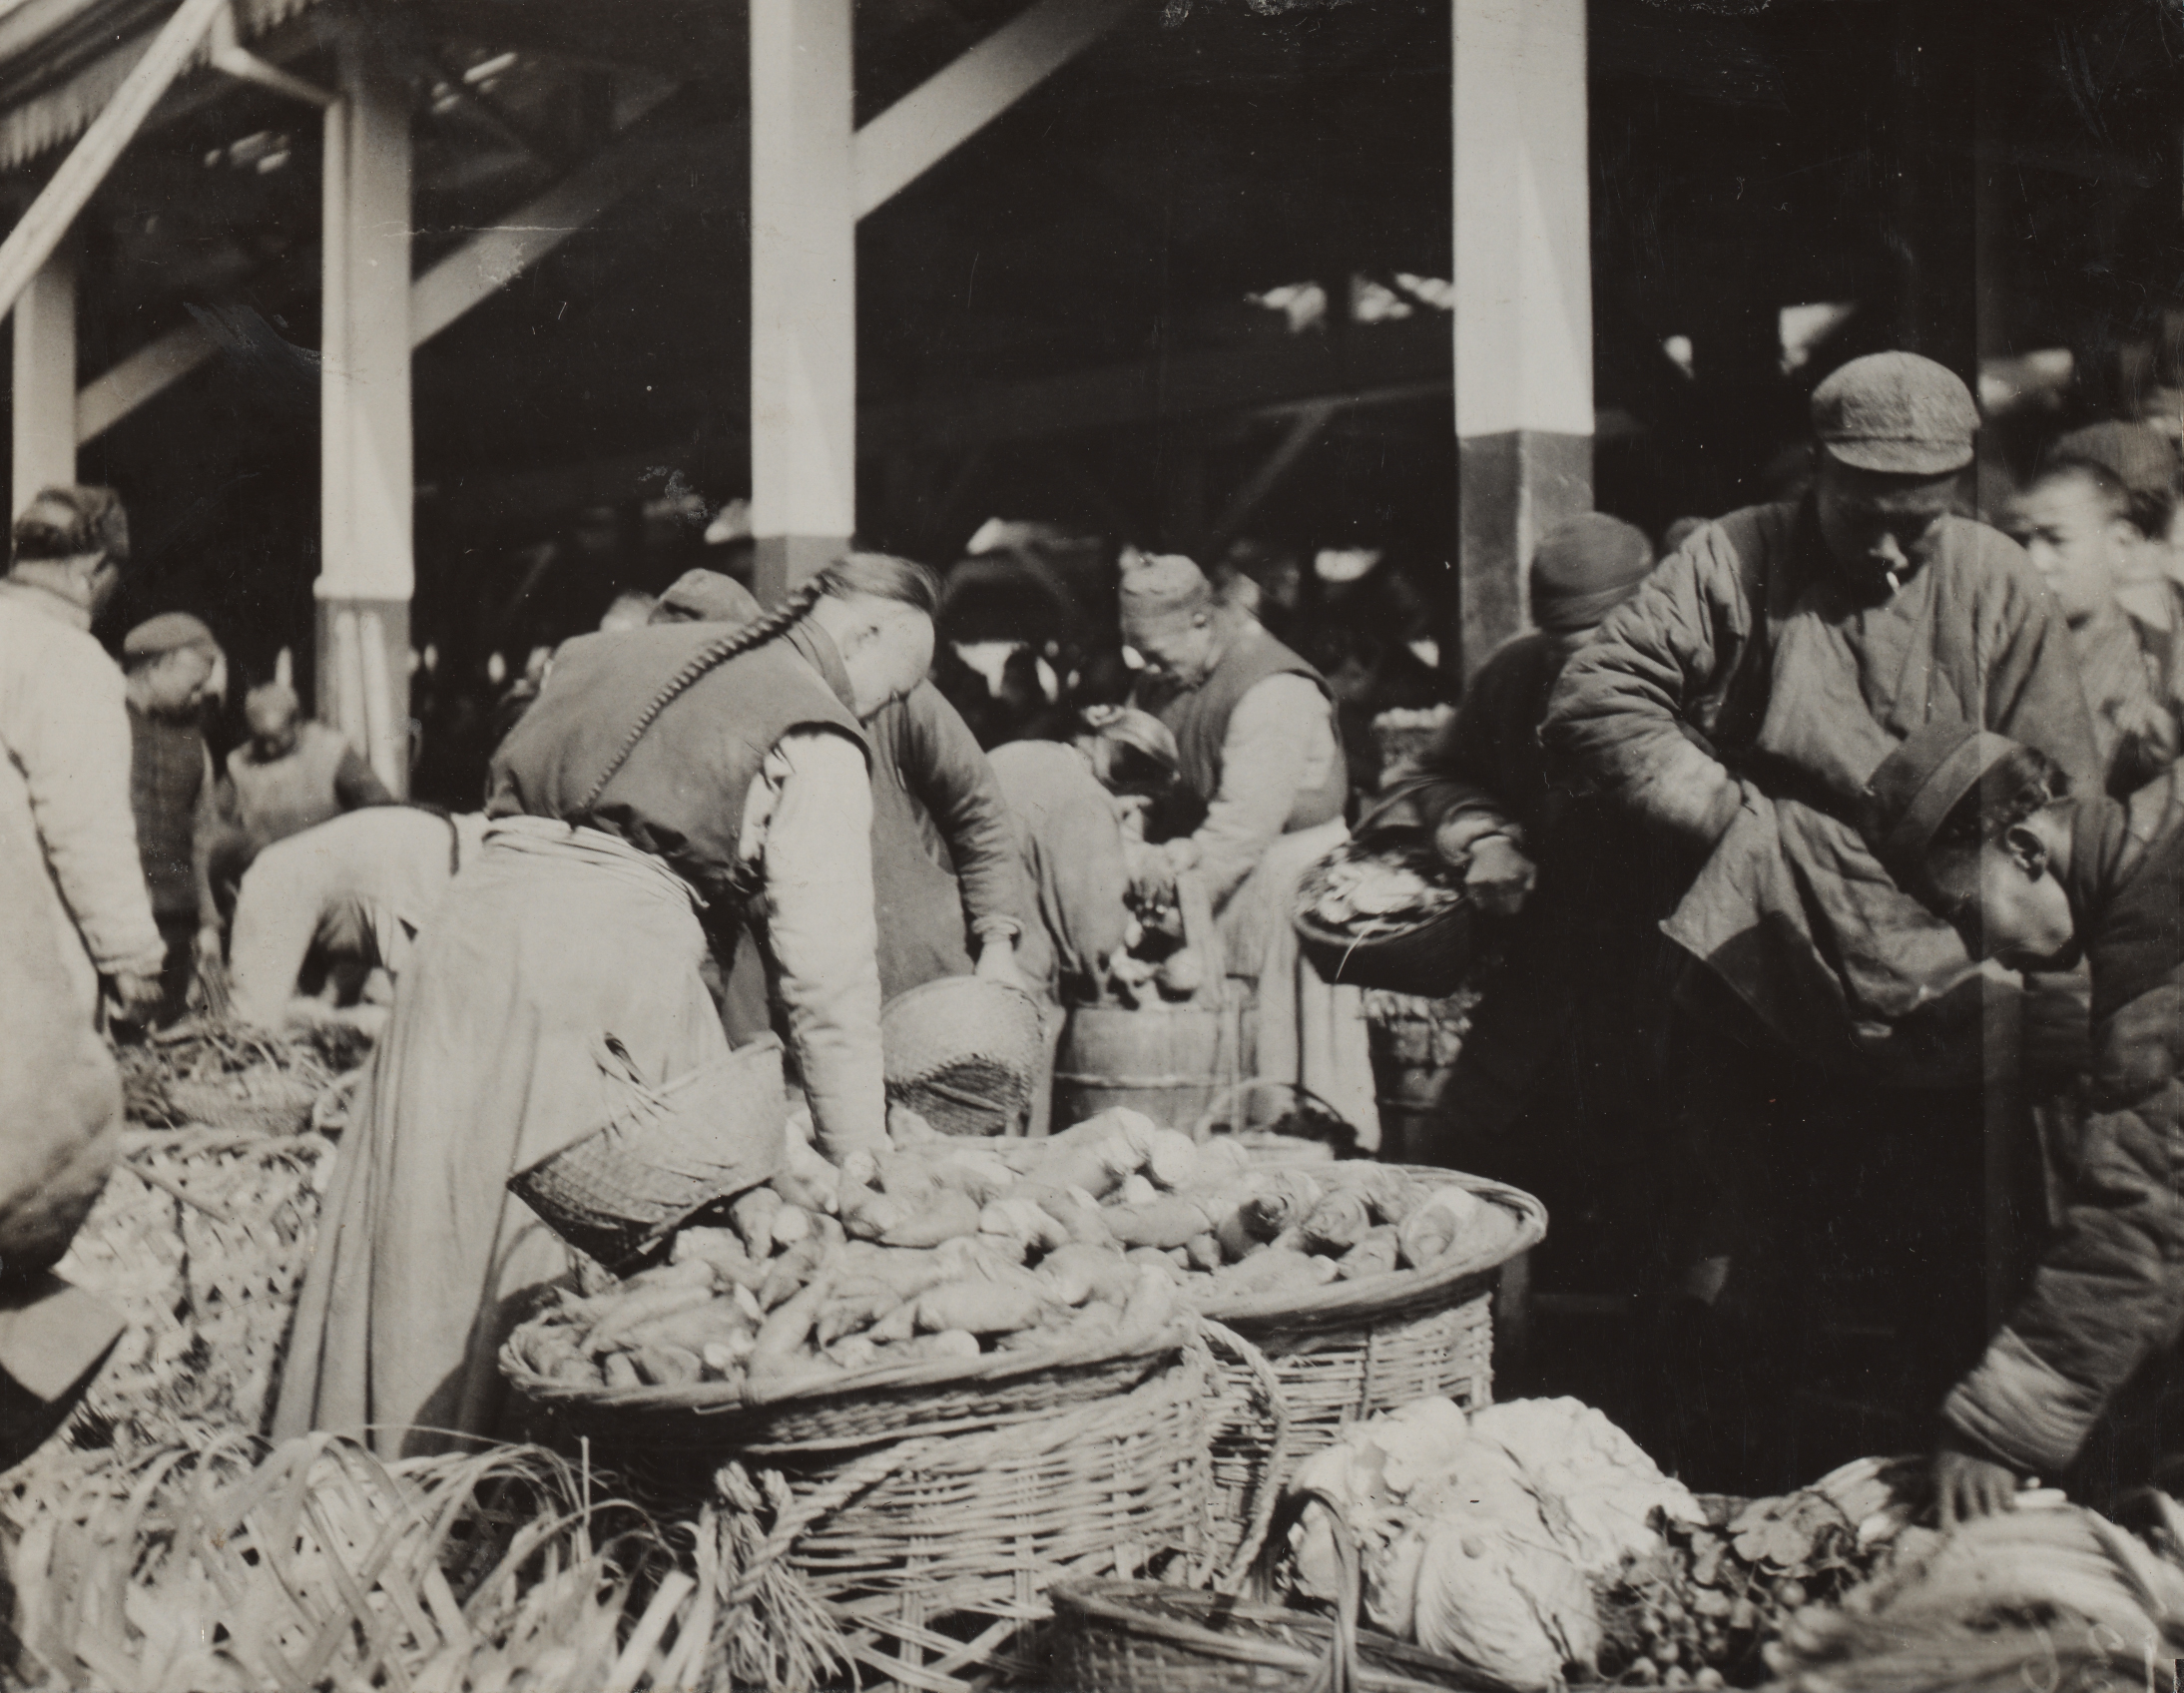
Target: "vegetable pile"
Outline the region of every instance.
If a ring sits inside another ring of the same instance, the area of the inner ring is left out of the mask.
[[[1915,1462],[1867,1458],[1844,1466],[1811,1486],[1780,1497],[1757,1499],[1719,1520],[1661,1520],[1662,1543],[1629,1560],[1602,1600],[1608,1635],[1600,1667],[1625,1686],[1715,1687],[1756,1684],[1766,1678],[1766,1650],[1790,1618],[1810,1604],[1831,1604],[1888,1560],[1912,1517],[1907,1497],[1916,1484]]]
[[[1332,855],[1309,871],[1300,889],[1300,909],[1325,926],[1365,940],[1413,929],[1460,903],[1462,896],[1429,845],[1413,843],[1397,846],[1382,843],[1368,849],[1354,846]]]
[[[568,1291],[511,1338],[512,1356],[532,1373],[574,1387],[615,1389],[725,1384],[768,1399],[881,1367],[1021,1350],[1075,1350],[1151,1336],[1186,1308],[1206,1311],[1431,1265],[1512,1224],[1461,1186],[1432,1188],[1397,1167],[1326,1165],[1327,1179],[1295,1169],[1255,1169],[1233,1140],[1200,1142],[1127,1109],[1106,1111],[1046,1140],[993,1142],[938,1137],[914,1112],[893,1108],[885,1150],[851,1154],[838,1169],[809,1146],[809,1118],[794,1118],[789,1170],[676,1234],[665,1260],[589,1297]]]

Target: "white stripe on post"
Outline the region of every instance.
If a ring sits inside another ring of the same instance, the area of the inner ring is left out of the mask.
[[[63,244],[19,295],[13,313],[12,456],[12,514],[19,514],[45,485],[73,483],[76,477],[76,277],[72,246]]]
[[[773,601],[819,569],[855,527],[855,236],[851,38],[852,0],[753,0],[750,9],[752,320],[751,396],[753,511],[760,596]]]

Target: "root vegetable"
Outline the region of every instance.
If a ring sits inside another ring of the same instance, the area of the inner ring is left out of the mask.
[[[1110,1244],[1113,1238],[1102,1208],[1083,1190],[1061,1190],[1025,1181],[1012,1189],[1006,1198],[1032,1201],[1065,1229],[1069,1241],[1097,1245]]]
[[[1026,1256],[1021,1239],[982,1232],[974,1236],[964,1237],[945,1243],[935,1251],[935,1259],[946,1272],[939,1280],[953,1280],[968,1276],[1006,1277],[1021,1269]]]
[[[1309,1250],[1340,1256],[1357,1245],[1373,1226],[1366,1198],[1358,1191],[1339,1191],[1327,1194],[1306,1218],[1303,1227],[1304,1242]]]
[[[596,1354],[614,1350],[622,1344],[623,1338],[657,1319],[710,1304],[713,1297],[708,1284],[655,1287],[625,1297],[614,1306],[612,1313],[594,1328],[587,1342],[587,1349]]]
[[[1195,1185],[1203,1187],[1216,1185],[1226,1180],[1238,1177],[1248,1172],[1251,1162],[1249,1152],[1238,1142],[1230,1136],[1216,1136],[1196,1145],[1196,1164]]]
[[[1127,1205],[1142,1205],[1154,1202],[1161,1196],[1161,1190],[1141,1173],[1134,1173],[1125,1178],[1115,1195],[1116,1202]]]
[[[1060,1303],[1078,1307],[1088,1300],[1120,1301],[1126,1299],[1135,1279],[1135,1268],[1114,1251],[1074,1242],[1049,1254],[1036,1272],[1052,1286],[1074,1290],[1081,1287],[1083,1292],[1060,1299]]]
[[[818,1271],[823,1261],[824,1248],[818,1240],[814,1239],[801,1242],[774,1260],[758,1297],[764,1310],[771,1312],[798,1293]]]
[[[636,1371],[642,1381],[650,1385],[666,1387],[687,1385],[697,1382],[703,1373],[702,1359],[698,1354],[679,1347],[647,1346],[636,1349],[632,1356]]]
[[[876,1187],[879,1179],[879,1165],[877,1157],[871,1149],[861,1147],[852,1150],[844,1157],[838,1168],[836,1180],[844,1199],[857,1190]]]
[[[1356,1190],[1364,1194],[1377,1224],[1400,1224],[1430,1195],[1427,1186],[1401,1169],[1365,1163],[1357,1170],[1354,1179]]]
[[[1145,1174],[1162,1189],[1174,1191],[1191,1186],[1199,1177],[1200,1165],[1199,1147],[1189,1134],[1173,1129],[1159,1129],[1153,1138],[1145,1166]]]
[[[1149,1266],[1174,1283],[1180,1284],[1186,1272],[1179,1268],[1166,1252],[1152,1248],[1134,1248],[1125,1254],[1125,1262],[1132,1267]]]
[[[782,1196],[771,1187],[759,1187],[740,1195],[730,1206],[731,1223],[749,1255],[756,1260],[764,1260],[773,1250],[772,1224],[773,1216],[783,1203]]]
[[[785,1203],[777,1208],[771,1220],[770,1230],[775,1251],[782,1251],[797,1245],[813,1234],[813,1212],[800,1206]]]
[[[1256,1190],[1241,1206],[1245,1230],[1260,1241],[1272,1241],[1288,1229],[1300,1227],[1324,1197],[1321,1187],[1312,1176],[1290,1169],[1265,1175],[1254,1184]]]
[[[813,1214],[812,1227],[815,1235],[829,1252],[844,1245],[847,1237],[842,1225],[836,1217],[821,1212]]]
[[[886,1127],[889,1137],[897,1147],[908,1147],[928,1144],[941,1138],[924,1117],[913,1109],[898,1103],[890,1103],[886,1112]]]
[[[1338,1264],[1338,1277],[1349,1280],[1389,1273],[1398,1267],[1398,1231],[1393,1225],[1379,1225],[1370,1230],[1341,1258]]]
[[[965,1194],[981,1206],[1005,1194],[1015,1185],[1019,1177],[1000,1158],[981,1151],[963,1151],[950,1154],[935,1167],[933,1174],[939,1184]]]
[[[1242,1210],[1238,1208],[1217,1216],[1214,1231],[1215,1239],[1223,1257],[1231,1263],[1240,1262],[1265,1248],[1266,1243],[1253,1235],[1247,1227]]]
[[[917,1302],[917,1327],[926,1334],[961,1329],[976,1334],[998,1334],[1034,1327],[1042,1316],[1043,1302],[1034,1287],[1005,1285],[983,1280],[965,1280],[942,1284],[921,1294]]]
[[[698,1260],[710,1265],[720,1286],[741,1285],[755,1287],[762,1285],[765,1272],[763,1263],[753,1261],[737,1234],[727,1229],[687,1228],[678,1234],[671,1252],[672,1261],[680,1263]]]
[[[982,1214],[978,1205],[965,1194],[945,1189],[933,1189],[920,1207],[908,1213],[880,1234],[883,1245],[904,1248],[931,1248],[953,1239],[977,1233],[982,1225]]]
[[[717,1299],[695,1308],[659,1317],[621,1335],[618,1344],[629,1351],[649,1346],[678,1348],[698,1355],[706,1345],[725,1341],[751,1332],[751,1327],[732,1301]]]
[[[854,1335],[840,1341],[829,1349],[830,1358],[845,1371],[857,1371],[872,1367],[879,1361],[879,1348],[866,1336]]]
[[[783,1357],[800,1349],[809,1337],[833,1285],[833,1274],[822,1267],[805,1287],[772,1311],[758,1332],[753,1349],[754,1361],[763,1357]]]
[[[1082,1187],[1096,1197],[1103,1197],[1143,1167],[1159,1129],[1147,1117],[1123,1107],[1100,1113],[1050,1138],[1025,1174],[1044,1185],[1061,1188]]]
[[[913,1153],[887,1152],[876,1157],[877,1187],[890,1197],[914,1208],[930,1197],[938,1181],[937,1167],[931,1159]]]
[[[919,1360],[966,1360],[980,1357],[981,1350],[976,1336],[965,1330],[949,1330],[918,1337],[910,1350]]]
[[[917,1300],[909,1299],[893,1309],[872,1326],[868,1333],[876,1345],[905,1342],[912,1338],[917,1328]]]
[[[910,1213],[901,1201],[868,1188],[860,1188],[844,1196],[841,1211],[842,1224],[850,1238],[862,1241],[875,1241],[903,1222]]]
[[[1120,1325],[1123,1332],[1135,1335],[1148,1333],[1169,1323],[1174,1316],[1176,1281],[1148,1265],[1139,1267],[1135,1283],[1121,1314]]]
[[[605,1358],[602,1365],[602,1378],[605,1386],[610,1389],[635,1388],[644,1385],[634,1362],[627,1354],[615,1353]]]
[[[740,1284],[733,1291],[733,1302],[750,1327],[755,1330],[764,1320],[765,1308],[759,1299],[757,1290],[745,1287]]]
[[[1032,1198],[1020,1196],[1012,1191],[1010,1196],[991,1202],[981,1210],[978,1221],[979,1231],[988,1236],[1016,1241],[1028,1250],[1049,1251],[1069,1243],[1071,1238],[1068,1228]]]
[[[1334,1262],[1290,1250],[1270,1248],[1241,1263],[1227,1267],[1213,1277],[1213,1296],[1218,1299],[1257,1297],[1272,1294],[1307,1291],[1323,1285],[1336,1274]]]
[[[1159,1195],[1149,1203],[1112,1205],[1104,1208],[1107,1224],[1115,1240],[1126,1248],[1149,1247],[1165,1250],[1184,1247],[1188,1242],[1208,1232],[1208,1217],[1195,1203],[1178,1195]]]
[[[1222,1249],[1216,1237],[1210,1231],[1195,1236],[1184,1245],[1192,1269],[1203,1271],[1214,1271],[1221,1267],[1223,1258]]]
[[[844,1373],[838,1365],[824,1356],[806,1353],[790,1355],[761,1355],[755,1353],[745,1366],[747,1381],[752,1390],[779,1396],[821,1387],[837,1379]]]
[[[1441,1186],[1406,1216],[1398,1231],[1399,1260],[1405,1267],[1420,1268],[1437,1262],[1479,1225],[1486,1203],[1454,1183]]]
[[[818,1344],[822,1348],[830,1348],[840,1339],[866,1329],[903,1302],[903,1296],[888,1290],[845,1295],[838,1292],[826,1304],[817,1320],[816,1329]]]
[[[725,1378],[751,1356],[756,1337],[747,1331],[737,1339],[710,1344],[704,1348],[701,1356],[707,1371],[719,1378]]]

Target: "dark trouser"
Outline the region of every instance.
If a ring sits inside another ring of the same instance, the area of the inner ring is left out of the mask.
[[[1925,1444],[1945,1389],[1976,1359],[1984,1338],[1983,1205],[1984,1107],[1979,1089],[1880,1088],[1740,1043],[1696,1019],[1678,1018],[1671,1041],[1682,1260],[1728,1257],[1730,1274],[1710,1313],[1681,1312],[1685,1332],[1664,1342],[1666,1414],[1655,1438],[1673,1441],[1684,1478],[1707,1490],[1765,1493],[1792,1487],[1861,1452]]]
[[[156,922],[166,949],[161,972],[162,1000],[154,1019],[156,1025],[164,1027],[182,1017],[188,1009],[188,998],[196,967],[196,937],[199,925],[196,910],[156,912]]]

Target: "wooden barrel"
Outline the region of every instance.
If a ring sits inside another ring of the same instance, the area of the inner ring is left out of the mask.
[[[1194,1004],[1159,1004],[1135,1009],[1107,1006],[1081,1006],[1070,1010],[1056,1058],[1054,1123],[1065,1127],[1111,1107],[1138,1109],[1161,1125],[1189,1130],[1212,1103],[1226,1076],[1222,1036],[1224,1016],[1220,1007]]]
[[[1375,1094],[1381,1128],[1380,1159],[1397,1162],[1418,1162],[1430,1139],[1430,1125],[1442,1093],[1453,1070],[1453,1065],[1407,1062],[1374,1053]]]

